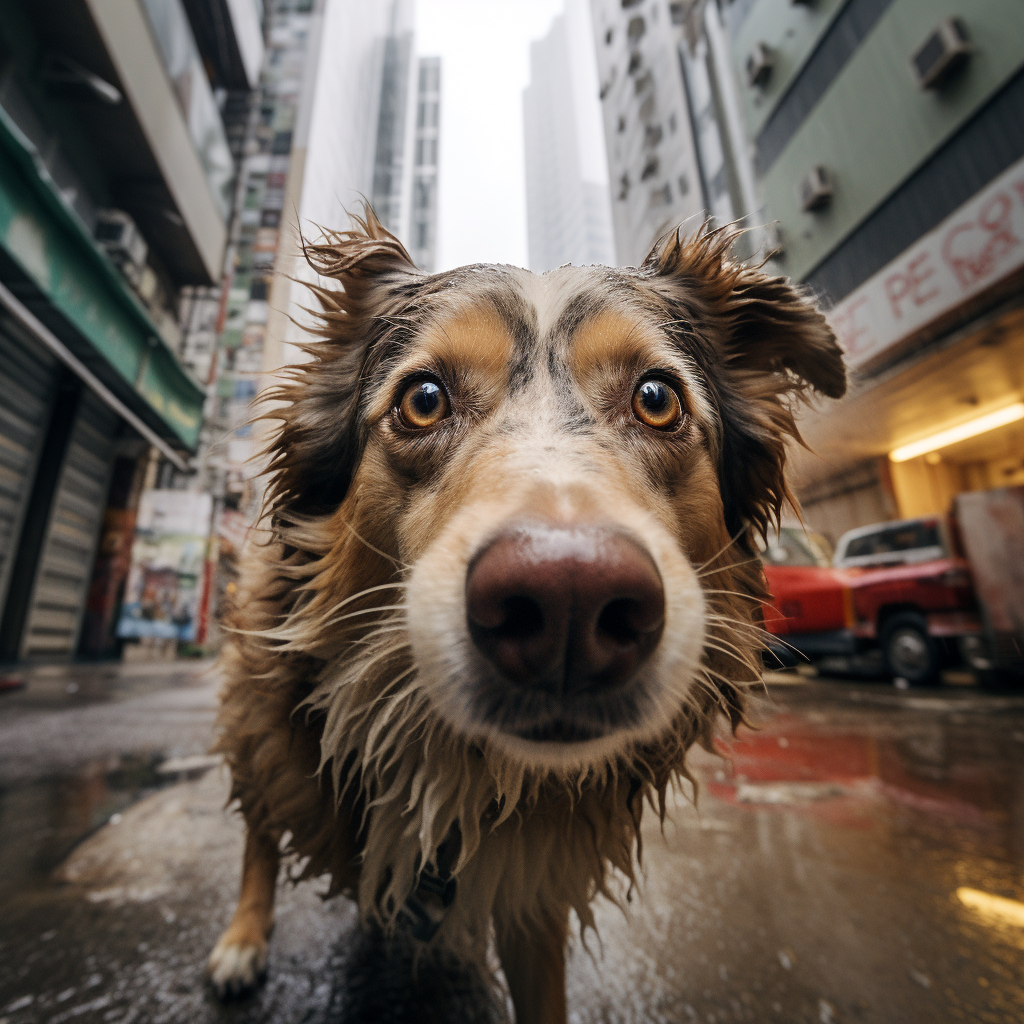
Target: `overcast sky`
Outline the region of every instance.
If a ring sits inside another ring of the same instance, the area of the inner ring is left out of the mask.
[[[419,54],[442,56],[442,91],[439,202],[438,270],[473,262],[509,263],[526,266],[527,254],[522,115],[522,91],[529,81],[529,42],[546,34],[554,18],[564,10],[566,0],[416,0],[416,47]],[[596,72],[589,82],[590,68],[582,68],[582,91],[596,103]],[[567,0],[577,27],[581,15],[586,18],[586,0]],[[605,174],[599,165],[592,174]]]

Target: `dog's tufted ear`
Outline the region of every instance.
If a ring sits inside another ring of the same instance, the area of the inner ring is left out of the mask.
[[[368,205],[361,216],[352,216],[354,227],[347,231],[325,231],[317,243],[303,243],[304,257],[319,279],[316,284],[304,281],[320,308],[305,310],[313,317],[312,341],[299,346],[310,359],[285,372],[283,383],[268,390],[265,396],[271,407],[264,417],[281,423],[268,446],[270,483],[267,497],[274,510],[313,515],[334,510],[344,499],[362,447],[357,422],[361,385],[377,344],[395,330],[395,320],[415,292],[423,276],[399,240],[384,228]]]
[[[749,523],[764,534],[770,523],[779,521],[784,501],[794,501],[785,482],[786,438],[802,443],[794,417],[796,403],[809,400],[808,390],[835,399],[846,393],[846,375],[842,351],[818,305],[785,278],[769,276],[730,258],[736,232],[706,227],[687,240],[676,231],[657,243],[640,270],[671,312],[679,338],[702,361],[719,406],[722,422],[719,472],[728,528],[733,534]]]

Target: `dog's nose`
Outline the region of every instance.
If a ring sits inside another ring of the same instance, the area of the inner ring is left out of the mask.
[[[637,541],[610,529],[592,526],[568,527],[530,523],[500,534],[477,555],[467,572],[466,595],[468,626],[475,645],[506,679],[564,694],[610,688],[628,681],[656,648],[664,626],[664,591],[660,574],[650,554]]]

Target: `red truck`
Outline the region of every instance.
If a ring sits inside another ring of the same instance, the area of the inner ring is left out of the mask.
[[[765,607],[765,629],[812,661],[831,657],[873,659],[879,667],[915,686],[937,683],[942,666],[972,652],[972,642],[982,639],[984,628],[968,562],[963,554],[954,522],[931,518],[874,525],[844,534],[831,561],[822,540],[797,528],[785,527],[762,554],[774,604]]]

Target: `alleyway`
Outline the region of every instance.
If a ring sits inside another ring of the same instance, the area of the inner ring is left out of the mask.
[[[576,943],[569,970],[570,1019],[578,1024],[605,1022],[929,1022],[949,1020],[1019,1023],[1024,1017],[1024,907],[972,897],[972,891],[1024,901],[1024,696],[984,693],[969,687],[901,692],[882,684],[776,678],[763,729],[740,740],[731,763],[705,755],[695,758],[703,788],[698,813],[680,800],[662,839],[653,815],[646,826],[646,888],[625,916],[608,904],[599,910],[600,942]],[[177,665],[103,668],[35,675],[27,688],[0,700],[0,1024],[83,1022],[343,1022],[344,995],[338,985],[351,945],[354,911],[344,900],[322,904],[313,885],[281,889],[267,985],[251,1000],[222,1009],[203,987],[202,963],[233,908],[241,843],[238,819],[223,813],[227,779],[201,758],[208,744],[217,680],[203,666]]]

